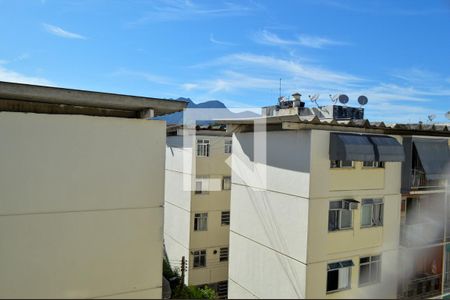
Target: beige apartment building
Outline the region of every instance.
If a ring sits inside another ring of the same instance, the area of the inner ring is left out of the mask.
[[[371,123],[363,118],[363,109],[333,105],[323,110],[294,104],[287,108],[265,109],[266,117],[254,120],[229,120],[227,130],[233,133],[229,282],[229,298],[396,298],[407,292],[404,288],[420,275],[442,272],[442,258],[426,262],[439,266],[420,270],[419,263],[406,259],[407,263],[415,271],[405,276],[405,252],[401,247],[404,236],[402,228],[405,194],[402,188],[405,165],[411,162],[405,143],[407,133],[419,137],[433,136],[445,141],[448,151],[448,128],[435,126],[410,129],[397,125],[390,128],[383,123]],[[448,153],[443,152],[440,164],[449,163]],[[414,286],[428,292],[432,284]],[[442,235],[439,252],[443,254]]]
[[[0,298],[162,298],[162,288],[164,172],[166,133],[166,122],[144,119],[149,117],[182,110],[187,103],[177,101],[12,83],[0,82]]]
[[[187,262],[185,281],[186,285],[201,286],[207,285],[215,289],[221,298],[227,296],[230,209],[231,171],[228,162],[232,150],[231,137],[223,128],[210,129],[206,128],[194,130],[180,127],[173,127],[168,129],[166,153],[166,173],[164,227],[164,243],[168,259],[172,267],[181,267],[180,262],[184,256]]]

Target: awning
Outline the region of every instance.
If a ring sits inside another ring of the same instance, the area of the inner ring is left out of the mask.
[[[405,160],[404,147],[394,138],[389,136],[385,136],[369,135],[369,138],[375,146],[375,161],[380,161],[387,162],[385,161],[397,162],[401,162]]]
[[[449,147],[447,139],[413,138],[413,142],[416,149],[422,165],[425,172],[425,175],[428,180],[437,180],[445,177],[445,170],[446,166],[449,162]]]
[[[333,263],[329,263],[327,267],[328,270],[334,270],[342,268],[351,267],[355,266],[352,260],[347,260],[345,261],[337,262]]]
[[[330,141],[329,152],[330,160],[355,161],[375,161],[375,154],[374,147],[366,135],[353,134],[341,133],[330,133]]]

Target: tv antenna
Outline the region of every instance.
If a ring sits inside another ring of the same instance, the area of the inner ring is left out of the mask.
[[[338,94],[332,95],[330,94],[329,96],[332,102],[335,103],[337,102],[339,95]]]
[[[366,96],[362,95],[358,97],[358,103],[362,106],[366,105],[368,102],[368,98]]]
[[[338,100],[340,103],[345,105],[347,102],[348,104],[349,98],[348,96],[344,94],[340,94],[338,97]]]
[[[315,94],[313,95],[308,95],[309,98],[311,102],[314,102],[317,106],[318,108],[319,106],[317,102],[318,98],[319,100],[320,94]]]
[[[435,114],[431,114],[427,116],[427,117],[429,121],[429,122],[433,122],[433,121],[436,117],[436,115]]]
[[[279,81],[279,97],[281,97],[281,90],[282,82],[282,78],[280,78]]]

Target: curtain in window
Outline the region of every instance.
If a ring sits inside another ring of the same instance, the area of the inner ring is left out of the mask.
[[[348,287],[349,279],[349,274],[350,268],[342,268],[340,269],[339,270],[338,287],[338,289],[344,289]]]

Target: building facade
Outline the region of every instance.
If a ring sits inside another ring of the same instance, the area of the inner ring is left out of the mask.
[[[326,113],[334,116],[325,119],[321,110],[292,105],[288,109],[296,112],[283,112],[283,107],[265,108],[268,116],[257,120],[231,120],[226,122],[233,137],[229,284],[229,298],[377,298],[422,297],[439,295],[446,286],[445,265],[446,257],[446,214],[447,184],[444,166],[449,163],[448,148],[448,127],[422,126],[415,128],[397,125],[387,126],[383,123],[370,123],[362,118],[363,110],[356,111],[362,119],[353,119],[346,116],[348,108],[339,106],[327,107]],[[416,160],[423,157],[424,163]]]
[[[186,104],[181,102],[111,94],[0,82],[0,223],[0,298],[162,298],[162,274],[164,174],[166,127],[165,122],[139,119],[148,115],[181,110]]]
[[[400,253],[401,272],[399,286],[399,298],[426,298],[441,295],[449,292],[450,252],[448,216],[448,182],[449,138],[441,137],[405,135],[403,141],[406,157],[402,167],[402,187]]]
[[[164,242],[168,260],[172,266],[179,268],[183,256],[187,262],[186,266],[185,285],[202,286],[207,285],[216,290],[218,295],[223,298],[227,296],[230,208],[231,170],[228,161],[232,150],[231,141],[231,135],[227,134],[224,129],[210,130],[189,130],[181,128],[168,129],[166,156],[166,185],[164,227]]]

